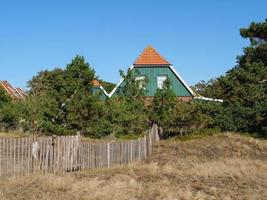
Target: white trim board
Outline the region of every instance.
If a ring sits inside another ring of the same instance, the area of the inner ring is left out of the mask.
[[[223,100],[221,99],[207,98],[209,97],[198,96],[200,97],[194,97],[194,99],[198,99],[207,101],[211,101],[223,103]]]
[[[182,78],[176,71],[174,67],[171,65],[169,66],[170,68],[177,77],[183,84],[193,97],[195,96],[193,91],[192,90],[186,83]]]
[[[109,95],[103,87],[104,86],[100,85],[100,88],[104,93],[108,98],[109,96]]]
[[[113,94],[114,94],[117,89],[121,84],[124,80],[124,78],[121,78],[121,79],[114,89],[108,94],[109,99]],[[130,69],[130,72],[134,67],[135,66],[131,65],[129,69]]]

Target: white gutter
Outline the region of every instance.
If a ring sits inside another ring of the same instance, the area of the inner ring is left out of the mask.
[[[121,84],[124,80],[124,78],[121,78],[121,79],[114,89],[108,94],[109,99],[114,93],[115,93],[117,89]],[[130,71],[135,67],[133,66],[134,65],[130,66],[130,69],[129,67]],[[127,73],[128,73],[128,72],[127,71]]]
[[[194,99],[198,99],[207,101],[211,101],[223,103],[223,100],[221,99],[217,99],[205,97],[200,96],[198,97],[194,97]]]

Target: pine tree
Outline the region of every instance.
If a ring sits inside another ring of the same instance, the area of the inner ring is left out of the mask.
[[[249,27],[240,29],[240,33],[243,38],[249,38],[251,42],[250,46],[244,48],[244,54],[237,57],[237,64],[234,68],[230,70],[224,75],[212,81],[211,84],[207,84],[205,89],[202,89],[202,94],[211,97],[224,99],[224,104],[223,106],[226,112],[220,112],[220,119],[232,119],[233,121],[227,120],[228,124],[225,123],[221,124],[226,131],[230,126],[232,131],[233,130],[244,132],[259,133],[262,137],[267,137],[267,19],[266,21],[257,23],[253,22]]]
[[[41,131],[45,133],[62,135],[63,134],[74,134],[78,131],[84,134],[87,134],[91,122],[95,120],[95,114],[96,112],[94,108],[97,98],[93,95],[91,82],[95,79],[95,72],[85,60],[82,56],[76,56],[71,63],[66,66],[66,69],[55,69],[51,71],[42,71],[29,82],[30,89],[29,106],[29,112],[32,112],[31,106],[39,104],[38,114],[35,115]]]
[[[153,108],[153,118],[159,125],[163,125],[164,123],[168,123],[168,120],[171,113],[176,104],[176,96],[174,92],[171,88],[171,82],[169,78],[167,78],[164,82],[162,89],[158,88],[156,91],[153,101],[152,110]]]

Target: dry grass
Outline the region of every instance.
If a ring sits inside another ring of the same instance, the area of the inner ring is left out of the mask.
[[[3,138],[13,138],[28,137],[32,135],[24,133],[17,131],[12,131],[8,132],[0,132],[0,139]]]
[[[118,167],[111,169],[96,170],[85,172],[80,172],[60,174],[53,174],[13,178],[6,179],[0,181],[0,199],[15,200],[31,200],[35,199],[46,200],[57,200],[61,199],[68,200],[88,200],[92,199],[107,200],[124,200],[122,199],[132,200],[139,199],[148,200],[167,199],[165,200],[218,199],[226,200],[235,199],[267,199],[267,142],[243,136],[227,134],[222,136],[218,135],[187,141],[163,141],[156,145],[152,157],[140,162],[135,163],[124,167]]]

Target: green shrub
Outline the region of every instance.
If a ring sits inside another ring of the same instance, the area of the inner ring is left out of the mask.
[[[1,127],[7,130],[18,129],[20,125],[21,117],[21,103],[16,101],[11,100],[11,101],[2,106],[2,107],[0,110],[0,127]]]
[[[192,133],[194,130],[206,128],[213,123],[213,119],[209,116],[208,112],[203,109],[205,105],[199,104],[192,102],[184,102],[177,99],[174,93],[171,88],[171,83],[168,78],[164,83],[164,84],[162,89],[158,89],[156,93],[153,101],[152,110],[153,114],[152,115],[152,120],[156,122],[160,126],[163,128],[163,133],[162,137],[165,138],[171,137],[179,135],[184,135]]]

